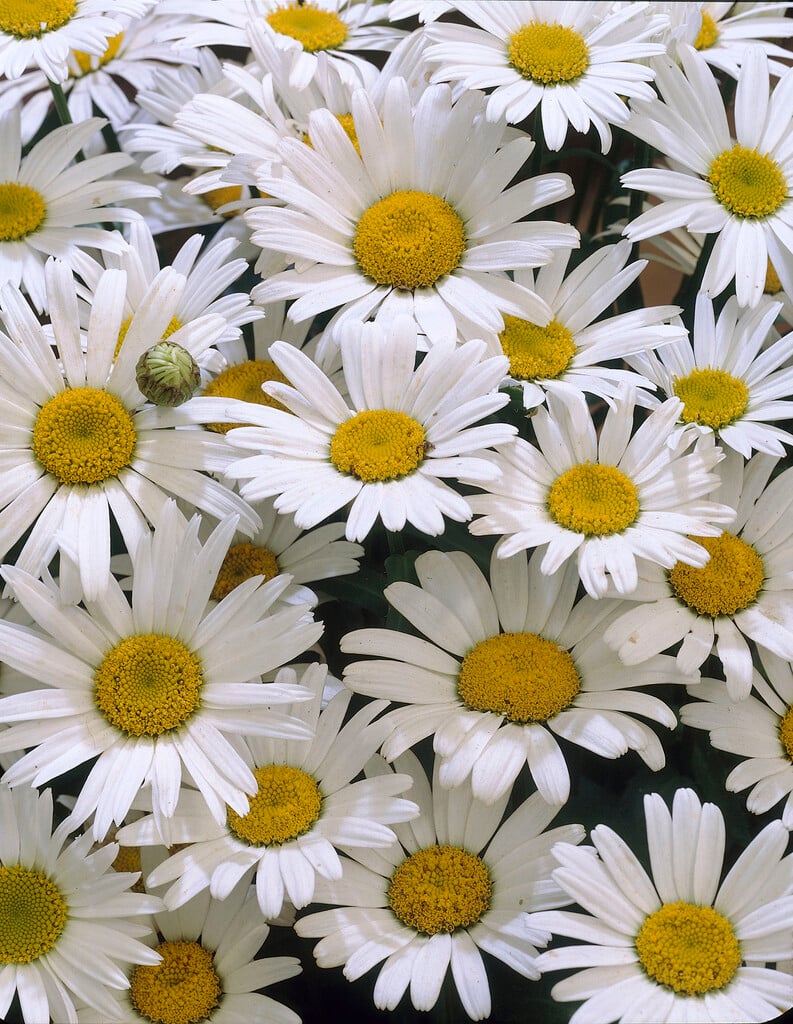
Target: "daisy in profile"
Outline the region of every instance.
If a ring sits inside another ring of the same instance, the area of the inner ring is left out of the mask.
[[[483,514],[468,527],[475,536],[502,535],[497,551],[501,558],[532,547],[545,547],[541,571],[551,576],[575,553],[582,583],[591,597],[603,597],[610,583],[619,596],[630,594],[638,585],[637,557],[671,568],[678,561],[702,567],[709,558],[707,551],[689,536],[714,537],[735,515],[731,507],[703,499],[720,483],[711,471],[722,457],[721,450],[709,443],[689,451],[694,436],[683,437],[673,448],[667,443],[682,406],[678,399],[670,399],[649,415],[634,432],[635,394],[624,388],[608,412],[598,437],[586,403],[580,395],[552,394],[532,418],[539,448],[521,439],[499,450],[494,462],[503,473],[492,484],[482,485],[489,492],[467,498],[474,512]]]
[[[788,99],[793,69],[786,73],[770,93],[767,57],[760,47],[749,47],[739,74],[735,103],[735,139],[731,133],[724,102],[713,73],[698,52],[686,46],[681,49],[682,69],[669,60],[658,59],[656,84],[663,99],[634,100],[628,130],[667,156],[676,169],[654,168],[631,170],[620,179],[627,188],[642,190],[662,200],[628,224],[623,233],[634,242],[683,226],[692,231],[715,236],[700,288],[710,297],[720,294],[734,280],[738,304],[755,307],[763,294],[769,257],[786,291],[793,295],[793,247],[788,224],[793,194],[793,157],[784,143],[793,130],[793,116]]]
[[[94,117],[81,124],[58,127],[39,141],[26,156],[21,157],[19,110],[13,108],[0,116],[0,280],[22,286],[39,312],[47,308],[43,266],[48,256],[53,255],[67,260],[82,247],[119,252],[127,246],[118,233],[96,227],[99,222],[124,222],[140,218],[136,212],[110,204],[137,197],[157,196],[157,188],[109,176],[132,163],[131,158],[121,153],[107,154],[73,164],[73,159],[84,144],[96,134],[105,122]]]
[[[415,780],[410,793],[420,806],[420,818],[395,828],[400,840],[383,851],[354,850],[343,862],[342,879],[318,884],[316,900],[336,907],[300,918],[294,928],[300,936],[321,939],[313,952],[320,968],[344,966],[344,976],[352,982],[382,962],[373,990],[376,1008],[394,1011],[408,988],[414,1009],[429,1011],[435,1006],[448,971],[467,1017],[481,1021],[491,1013],[490,987],[482,951],[501,960],[525,978],[536,980],[538,947],[546,944],[549,934],[534,926],[534,911],[566,905],[569,901],[550,878],[552,846],[558,842],[579,843],[585,834],[581,825],[567,824],[545,831],[557,812],[535,792],[502,823],[507,796],[491,807],[474,800],[468,787],[452,792],[428,781],[417,759],[408,752],[396,761],[398,770],[408,772]]]
[[[233,886],[256,878],[256,896],[261,913],[268,921],[279,916],[287,898],[297,910],[313,901],[317,879],[340,880],[343,871],[337,849],[379,849],[392,845],[396,837],[390,825],[410,820],[419,812],[416,803],[399,797],[413,784],[409,775],[387,775],[355,781],[382,741],[387,729],[371,720],[385,707],[383,702],[371,701],[342,727],[352,694],[339,691],[323,711],[319,709],[328,668],[314,663],[298,674],[292,669],[281,670],[275,682],[304,685],[311,691],[312,700],[285,709],[314,731],[314,739],[288,741],[251,738],[246,742],[246,756],[259,788],[250,797],[250,810],[242,816],[229,808],[224,823],[212,821],[199,794],[184,789],[170,826],[170,841],[182,847],[147,876],[150,887],[173,883],[164,895],[166,907],[173,910],[208,888],[213,898],[225,900]],[[162,843],[154,817],[146,816],[125,827],[120,834],[126,844],[145,845]]]
[[[789,39],[793,34],[793,25],[784,13],[791,8],[787,3],[752,3],[739,6],[729,2],[675,3],[664,4],[665,12],[670,20],[669,35],[675,46],[682,44],[694,47],[711,66],[722,70],[737,79],[748,47],[760,45],[769,59],[769,71],[776,76],[784,74],[790,66],[791,55],[789,50],[771,41]]]
[[[244,816],[257,785],[240,747],[243,737],[261,735],[306,739],[312,732],[303,722],[273,710],[275,706],[312,697],[303,687],[260,680],[314,644],[323,631],[305,605],[272,607],[289,580],[287,576],[259,587],[260,578],[251,578],[208,612],[206,604],[236,524],[233,517],[220,524],[203,547],[198,540],[199,516],[186,524],[171,501],[161,513],[156,531],[143,537],[134,550],[131,607],[116,580],[109,574],[99,602],[85,601],[86,609],[61,605],[47,586],[13,566],[2,571],[15,596],[39,626],[35,630],[0,622],[0,658],[38,680],[43,688],[0,699],[0,722],[14,723],[0,734],[0,750],[29,749],[3,776],[10,785],[40,785],[96,757],[68,820],[76,827],[94,813],[93,836],[101,841],[113,823],[121,824],[141,787],[150,787],[153,812],[162,836],[175,809],[183,776],[199,790],[212,816],[224,822],[228,807]]]
[[[584,1001],[570,1021],[583,1020],[596,1024],[642,1019],[650,1024],[684,1024],[693,1020],[705,1022],[767,1022],[793,1005],[793,976],[764,965],[792,957],[793,943],[790,920],[793,909],[790,857],[784,858],[789,833],[780,822],[772,822],[752,840],[722,880],[726,823],[716,804],[702,804],[692,790],[682,789],[675,792],[671,815],[660,794],[644,796],[650,874],[620,836],[603,824],[591,831],[594,849],[561,843],[552,851],[561,866],[553,872],[553,878],[586,912],[551,911],[537,916],[539,926],[583,942],[545,951],[537,962],[542,972],[583,968],[555,985],[551,995],[559,1001]]]
[[[427,60],[436,65],[432,80],[458,82],[468,89],[494,88],[487,102],[487,119],[517,124],[526,118],[539,106],[544,137],[551,151],[562,148],[569,128],[585,133],[594,125],[605,153],[611,148],[611,124],[624,126],[630,116],[623,97],[653,98],[653,70],[640,60],[667,52],[664,44],[655,41],[666,19],[648,15],[646,4],[626,4],[616,11],[610,3],[583,4],[572,2],[513,2],[506,4],[465,1],[451,5],[478,27],[474,28],[452,23],[430,24],[425,31],[434,44],[427,49]]]
[[[428,552],[417,557],[414,567],[421,586],[397,581],[385,589],[386,600],[427,640],[391,630],[365,629],[347,634],[341,641],[342,652],[377,657],[346,666],[343,683],[356,692],[406,705],[383,716],[390,732],[381,752],[390,760],[434,732],[434,748],[440,759],[438,778],[443,787],[456,787],[470,777],[474,797],[491,804],[509,792],[526,762],[541,796],[550,803],[560,805],[570,797],[570,774],[557,736],[604,757],[616,758],[633,748],[654,771],[665,765],[664,751],[654,731],[634,716],[638,714],[674,729],[676,717],[662,701],[638,689],[649,684],[692,681],[677,671],[671,658],[660,656],[638,669],[625,670],[599,637],[618,603],[582,599],[573,611],[579,578],[571,562],[547,580],[541,573],[538,553],[529,562],[523,551],[508,559],[491,558],[490,585],[468,554]]]
[[[669,571],[642,561],[638,588],[629,598],[641,603],[622,613],[604,632],[604,640],[627,665],[634,665],[683,641],[675,659],[681,672],[695,672],[714,649],[722,664],[730,699],[738,702],[750,694],[753,675],[751,643],[786,659],[793,659],[793,559],[792,555],[793,523],[788,517],[793,503],[793,469],[783,473],[767,484],[778,460],[757,454],[744,466],[742,457],[732,452],[717,469],[723,483],[712,496],[737,509],[733,523],[718,536],[696,538],[711,556],[706,565],[699,567],[677,562]]]
[[[627,358],[629,363],[670,397],[675,395],[683,404],[675,433],[686,429],[701,434],[714,434],[720,443],[735,450],[748,459],[755,450],[779,456],[785,453],[785,444],[793,445],[793,435],[774,422],[793,418],[793,369],[787,364],[793,352],[793,332],[774,342],[773,327],[783,305],[764,296],[753,309],[741,309],[734,295],[728,299],[717,319],[711,299],[701,293],[696,298],[693,345],[685,338],[665,347],[657,354],[647,351]]]
[[[164,333],[174,317],[187,281],[169,267],[153,278],[122,335],[128,276],[123,270],[105,270],[94,292],[85,343],[80,328],[76,284],[67,265],[52,259],[45,268],[53,334],[46,333],[19,292],[9,285],[0,290],[0,313],[9,336],[0,333],[0,415],[3,457],[0,526],[0,554],[4,555],[29,529],[15,565],[38,576],[61,547],[61,580],[71,574],[85,593],[94,600],[105,582],[110,556],[110,521],[115,519],[129,552],[156,521],[170,493],[217,519],[235,514],[240,516],[240,529],[249,534],[261,525],[248,505],[227,486],[210,477],[207,472],[222,472],[234,454],[219,438],[195,425],[213,419],[224,406],[199,398],[174,409],[153,407],[143,396],[136,380],[137,359]],[[225,319],[213,314],[189,322],[170,335],[169,341],[182,347],[196,363],[227,328]]]
[[[231,430],[227,436],[233,447],[253,453],[229,465],[226,476],[243,481],[240,492],[251,501],[274,495],[276,512],[294,514],[295,525],[308,530],[348,504],[346,538],[355,542],[365,539],[378,517],[388,531],[401,530],[407,522],[433,537],[444,532],[444,516],[459,522],[470,518],[469,502],[439,478],[491,480],[495,475],[488,447],[513,439],[516,428],[504,423],[473,425],[507,403],[508,395],[494,391],[505,372],[505,358],[484,358],[484,342],[434,346],[416,370],[417,334],[411,318],[400,316],[383,328],[376,324],[348,324],[341,336],[342,361],[349,403],[310,359],[292,345],[277,341],[269,350],[271,358],[293,386],[271,382],[263,388],[286,409],[250,405],[228,417],[255,424]]]
[[[244,1020],[280,1024],[300,1024],[300,1016],[260,990],[301,973],[299,959],[290,956],[261,957],[257,954],[270,933],[269,925],[263,922],[253,892],[247,884],[237,886],[224,902],[213,900],[204,892],[176,912],[159,911],[154,918],[155,935],[151,941],[161,962],[134,967],[129,975],[129,988],[116,996],[113,1021],[128,1024],[236,1024]],[[78,1024],[96,1024],[96,1018],[86,1007],[77,1014]]]
[[[365,89],[352,95],[353,122],[358,150],[330,111],[314,111],[308,119],[312,148],[294,139],[283,139],[277,146],[284,172],[259,175],[258,189],[285,202],[283,208],[254,209],[245,214],[254,243],[294,260],[295,267],[272,276],[252,291],[256,302],[296,299],[288,315],[298,321],[341,306],[341,319],[364,320],[371,316],[412,315],[430,343],[457,340],[457,315],[467,318],[481,331],[499,332],[504,328],[502,313],[531,317],[542,325],[551,318],[547,305],[533,293],[508,279],[504,271],[547,264],[556,250],[577,247],[579,234],[573,227],[550,221],[521,220],[538,209],[573,194],[569,177],[563,174],[543,174],[507,188],[534,146],[525,136],[504,143],[506,126],[489,124],[482,116],[486,100],[481,93],[467,92],[454,104],[449,86],[430,86],[413,105],[406,80],[395,77],[386,88],[382,115]]]
[[[38,1024],[51,1020],[75,1020],[75,1002],[88,1003],[93,1019],[115,1020],[116,992],[128,988],[128,971],[138,965],[156,966],[161,956],[140,940],[150,936],[149,915],[163,907],[160,898],[129,891],[138,876],[110,869],[119,847],[115,842],[95,851],[89,834],[70,840],[63,825],[52,832],[53,803],[51,789],[40,794],[29,787],[12,790],[0,783],[0,815],[3,825],[3,839],[0,848],[0,960],[2,965],[0,992],[0,1015],[5,1020],[15,992],[18,996],[24,1024]]]

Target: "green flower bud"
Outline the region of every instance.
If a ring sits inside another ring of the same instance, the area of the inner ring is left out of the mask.
[[[183,347],[170,341],[163,340],[142,354],[136,365],[136,379],[138,387],[145,397],[156,405],[174,407],[189,400],[200,383],[200,369],[190,353]]]

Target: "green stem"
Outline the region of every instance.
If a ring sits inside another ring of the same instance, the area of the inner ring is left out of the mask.
[[[530,176],[535,176],[541,173],[541,167],[546,151],[546,147],[542,125],[541,110],[541,104],[535,109],[534,126],[534,130],[532,136],[535,146],[531,154]]]
[[[694,273],[688,281],[684,279],[674,299],[674,303],[683,307],[683,314],[684,318],[691,308],[700,289],[707,265],[718,237],[718,232],[706,235],[697,263]]]
[[[69,110],[65,94],[61,85],[50,80],[49,83],[53,98],[57,114],[62,125],[70,125],[74,123]],[[86,159],[81,149],[76,155],[75,159],[79,162]]]

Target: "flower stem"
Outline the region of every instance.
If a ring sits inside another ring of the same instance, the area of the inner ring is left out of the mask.
[[[62,87],[59,83],[50,80],[49,83],[53,98],[56,111],[62,125],[69,125],[74,123],[69,110],[65,94]],[[75,159],[79,162],[86,159],[81,149],[76,155]]]

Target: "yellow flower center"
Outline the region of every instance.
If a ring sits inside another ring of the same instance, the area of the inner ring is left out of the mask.
[[[276,557],[267,548],[245,542],[231,546],[225,556],[210,596],[215,600],[220,601],[246,580],[254,576],[263,575],[266,581],[275,577],[280,571]]]
[[[220,980],[213,964],[213,955],[196,941],[177,940],[161,942],[156,948],[163,958],[158,965],[137,965],[131,973],[129,995],[133,1006],[143,1018],[156,1024],[197,1024],[207,1019],[220,1004],[223,992]]]
[[[267,381],[274,381],[286,384],[290,383],[275,364],[269,360],[249,360],[242,363],[228,367],[213,380],[206,385],[203,392],[206,396],[230,398],[287,411],[283,405],[262,390],[262,384]],[[240,423],[212,423],[207,425],[209,429],[219,433],[226,433],[230,430],[244,425]]]
[[[763,561],[753,546],[725,531],[718,537],[691,537],[710,553],[710,559],[704,567],[698,568],[678,561],[669,573],[670,584],[676,597],[699,614],[713,617],[733,615],[753,602],[761,589],[765,577]]]
[[[525,78],[538,83],[552,86],[577,80],[588,69],[590,61],[588,47],[582,35],[572,28],[559,24],[533,21],[517,30],[509,39],[507,50],[508,59],[514,68]]]
[[[0,865],[0,964],[28,964],[53,949],[66,924],[68,915],[68,907],[59,890],[43,872],[27,869],[17,864],[10,867]]]
[[[774,295],[783,290],[782,283],[769,257],[767,261],[767,268],[763,292],[770,295]]]
[[[686,377],[673,379],[674,394],[683,401],[684,407],[681,416],[684,423],[696,423],[717,430],[732,423],[743,415],[749,402],[749,390],[743,381],[722,370],[709,368],[696,368]]]
[[[97,58],[94,55],[77,50],[73,51],[72,55],[83,75],[89,72],[105,65],[116,57],[124,38],[123,32],[107,39],[107,46],[103,54]],[[96,60],[96,66],[91,63]]]
[[[33,430],[32,449],[40,464],[63,484],[95,484],[115,476],[130,463],[136,440],[136,432],[130,415],[116,396],[97,388],[84,387],[65,390],[47,401],[38,414]]]
[[[580,677],[571,655],[551,641],[532,633],[498,634],[478,643],[463,659],[457,685],[459,697],[469,709],[499,714],[511,721],[521,723],[544,722],[569,706],[580,690]]]
[[[128,736],[157,736],[180,727],[200,706],[200,689],[203,681],[199,659],[176,638],[158,634],[140,634],[122,639],[105,657],[96,671],[94,698],[98,708],[108,722]]]
[[[227,203],[239,201],[242,197],[242,186],[234,185],[220,187],[201,194],[198,197],[214,212]],[[220,216],[228,218],[235,216],[234,212],[227,212]]]
[[[436,845],[421,850],[405,859],[394,871],[388,889],[388,902],[391,909],[401,922],[419,932],[432,935],[442,932],[448,933],[475,924],[489,908],[492,891],[492,885],[488,869],[480,858],[459,847],[444,845]]]
[[[360,218],[353,241],[353,252],[362,272],[377,283],[407,290],[431,286],[458,267],[466,246],[463,221],[451,205],[437,195],[414,190],[393,192],[367,209]]]
[[[339,48],[348,38],[348,26],[335,13],[321,9],[311,2],[293,2],[276,10],[267,16],[266,20],[274,31],[297,40],[309,52]]]
[[[118,337],[114,351],[114,360],[118,357],[123,343],[133,320],[134,315],[130,315],[122,323],[120,327]],[[182,327],[183,323],[176,317],[172,317],[164,332],[159,340],[165,340]]]
[[[0,184],[0,242],[18,241],[34,233],[44,222],[46,214],[46,207],[43,197],[34,189],[29,186],[8,181]]]
[[[77,0],[0,0],[0,31],[22,38],[37,37],[56,30],[68,23],[77,11]]]
[[[423,461],[426,445],[425,433],[421,424],[405,413],[389,410],[368,410],[359,413],[343,423],[338,427],[330,443],[330,460],[340,472],[352,475],[365,482],[386,481],[401,478],[413,472]]]
[[[780,167],[770,156],[761,154],[755,149],[751,149],[735,144],[732,148],[724,151],[715,158],[710,166],[708,179],[715,197],[730,213],[743,218],[765,218],[775,213],[787,198],[788,186]]]
[[[253,769],[259,789],[250,799],[250,807],[247,814],[239,815],[232,808],[227,808],[227,825],[237,838],[254,846],[279,845],[293,840],[310,830],[319,817],[323,799],[314,777],[301,770],[287,765],[267,765]]]
[[[504,353],[509,359],[511,376],[521,380],[554,379],[565,373],[576,351],[576,347],[571,332],[555,319],[544,328],[510,315],[504,315],[505,328],[499,336]]]
[[[779,727],[780,739],[788,759],[793,762],[793,707],[789,707],[787,711],[781,719]]]
[[[684,902],[668,903],[646,918],[635,940],[636,948],[642,965],[652,980],[687,996],[696,996],[722,988],[729,983],[741,963],[740,947],[730,922],[710,906],[699,906]]]
[[[706,49],[712,47],[717,41],[719,37],[719,31],[716,22],[712,16],[703,11],[701,14],[701,26],[694,42],[695,49],[700,50]]]
[[[586,463],[575,466],[558,477],[551,486],[548,496],[548,510],[552,519],[566,529],[587,535],[605,536],[621,532],[635,521],[640,511],[637,489],[631,480],[616,467],[597,464]]]
[[[351,113],[334,115],[352,144],[358,155],[360,156],[360,147],[355,126],[353,117]],[[302,141],[311,148],[314,148],[309,133],[304,133],[302,137]]]
[[[130,891],[138,893],[145,893],[145,885],[142,876],[142,867],[140,847],[134,846],[119,846],[118,852],[111,866],[117,872],[134,872],[141,873],[141,876],[130,886]]]

